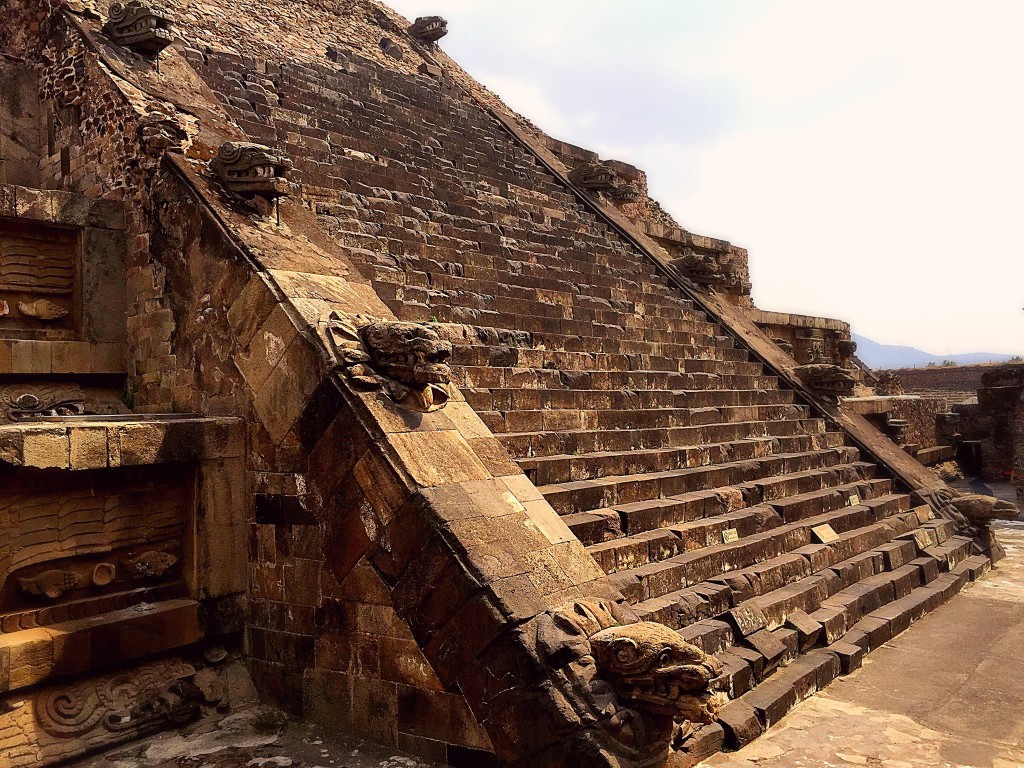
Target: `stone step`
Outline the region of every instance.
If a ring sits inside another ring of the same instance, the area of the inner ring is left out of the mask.
[[[820,489],[841,482],[864,478],[860,471],[874,465],[855,463],[859,453],[855,448],[843,447],[798,453],[772,455],[759,458],[713,465],[633,475],[614,476],[542,486],[538,489],[555,510],[563,515],[598,509],[616,507],[629,516],[627,505],[672,497],[709,488],[722,488],[745,483],[752,484],[751,494],[768,481],[761,478],[808,473],[792,480],[788,488],[800,488],[793,493],[805,492],[814,488]],[[833,472],[821,471],[833,467],[838,467]]]
[[[668,497],[621,504],[606,508],[590,510],[581,514],[605,515],[606,511],[616,515],[615,529],[626,535],[633,535],[714,517],[745,508],[757,508],[763,525],[773,527],[784,522],[779,514],[759,496],[749,490],[746,495],[737,487],[720,486],[709,490],[692,491]],[[795,488],[814,486],[830,489],[818,497],[822,502],[819,514],[844,506],[824,502],[832,500],[831,488],[842,488],[836,497],[847,500],[856,493],[862,496],[888,491],[888,480],[876,481],[868,475],[875,470],[874,465],[866,464],[832,466],[827,470],[802,471],[779,477],[793,482]],[[569,524],[583,522],[579,517],[568,515],[563,518]],[[606,541],[612,537],[606,536],[600,541]]]
[[[536,485],[547,485],[617,475],[656,472],[721,463],[731,460],[742,460],[777,454],[804,452],[841,447],[845,437],[839,433],[825,433],[818,435],[797,435],[778,438],[766,437],[744,438],[736,441],[698,446],[618,451],[604,451],[575,455],[560,455],[518,459],[519,465]]]
[[[718,501],[726,506],[726,511],[692,520],[597,543],[587,546],[588,551],[607,573],[623,572],[633,568],[724,543],[727,533],[740,539],[778,527],[781,523],[779,516],[772,516],[769,509],[763,506],[729,510],[727,498]],[[898,499],[898,495],[888,495],[890,481],[886,479],[860,485],[846,486],[843,490],[858,489],[862,493]],[[714,501],[707,499],[702,512],[714,511]],[[875,512],[865,507],[865,519],[876,519]],[[626,521],[619,520],[619,530],[628,525]],[[822,508],[818,515],[835,510]],[[894,515],[901,505],[892,505]],[[823,558],[819,554],[817,563]]]
[[[677,372],[739,373],[749,375],[760,375],[764,371],[758,364],[748,362],[745,351],[698,343],[681,343],[669,345],[658,345],[655,350],[645,349],[630,352],[618,344],[613,352],[601,351],[599,343],[580,351],[565,351],[555,348],[520,348],[504,345],[474,345],[454,344],[452,360],[453,365],[468,367],[498,367],[555,369],[569,371],[618,371],[647,370]],[[721,370],[716,365],[710,371],[700,364],[723,363]]]
[[[941,576],[930,575],[930,569],[922,565],[926,558],[887,573],[883,572],[859,582],[860,591],[851,595],[851,588],[824,601],[825,607],[812,614],[800,614],[796,622],[805,628],[797,637],[810,652],[773,673],[767,658],[734,637],[732,646],[708,629],[705,633],[715,645],[727,647],[718,653],[726,672],[717,684],[734,698],[723,708],[719,722],[725,732],[725,742],[732,750],[744,746],[778,721],[800,701],[841,674],[847,674],[859,668],[864,654],[877,648],[906,629],[914,622],[952,597],[969,581],[979,577],[991,566],[984,556],[973,556]],[[855,603],[868,614],[844,630],[851,616],[846,614]],[[827,655],[835,656],[835,661],[826,659]]]
[[[862,505],[831,512],[790,524],[781,525],[730,542],[712,546],[609,575],[607,579],[615,588],[619,589],[631,604],[640,603],[741,570],[815,544],[811,529],[828,523],[836,533],[842,534],[882,521],[875,519],[875,511]]]
[[[672,408],[617,410],[576,410],[564,409],[492,411],[479,411],[478,415],[493,433],[598,430],[665,429],[713,424],[807,418],[811,412],[809,406],[793,404],[776,405],[753,405],[700,408]]]
[[[601,410],[726,407],[793,404],[795,396],[790,390],[746,390],[728,389],[706,390],[599,390],[577,389],[465,388],[463,394],[472,407],[479,412],[493,411],[570,410]]]
[[[457,366],[453,368],[453,381],[461,388],[580,389],[608,390],[695,389],[699,388],[718,389],[779,389],[778,377],[762,374],[752,375],[721,372],[682,372],[659,370],[625,370],[621,371],[593,370],[566,371],[550,368],[477,367]]]
[[[826,434],[825,423],[822,419],[784,420],[743,422],[662,429],[625,430],[574,430],[539,432],[503,433],[496,436],[513,458],[529,458],[559,455],[581,455],[609,451],[647,450],[716,444],[758,437],[787,437],[821,435]]]

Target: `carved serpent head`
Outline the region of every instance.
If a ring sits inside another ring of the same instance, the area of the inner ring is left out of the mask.
[[[855,379],[846,369],[830,364],[816,363],[797,367],[793,370],[801,380],[811,388],[826,396],[836,397],[852,394],[856,383]]]
[[[288,194],[289,185],[286,177],[292,166],[290,159],[283,154],[267,146],[245,142],[225,142],[219,149],[217,156],[210,163],[210,167],[229,191],[248,197],[256,195],[268,198],[280,197]]]
[[[325,330],[331,349],[341,369],[357,387],[368,390],[383,389],[393,401],[409,409],[427,412],[442,408],[450,400],[452,371],[449,362],[453,349],[450,341],[443,339],[433,327],[420,323],[375,320],[361,315],[350,318],[333,312]]]
[[[661,623],[641,622],[605,629],[592,636],[590,643],[603,676],[612,680],[618,696],[639,711],[688,719],[695,722],[713,722],[717,714],[718,698],[708,692],[708,685],[722,673],[721,662],[685,641],[675,632]]]
[[[412,37],[424,42],[434,43],[448,34],[447,21],[443,18],[439,16],[418,17],[410,27],[409,31]]]
[[[104,33],[115,42],[148,56],[155,56],[173,41],[171,30],[174,20],[172,13],[142,0],[129,0],[129,2],[116,2],[110,8],[108,19],[103,29]]]
[[[442,339],[434,329],[422,324],[405,322],[375,322],[360,328],[360,334],[370,358],[370,365],[381,374],[409,386],[424,387],[432,384],[447,385],[451,379],[452,371],[448,362],[452,354],[452,343]]]

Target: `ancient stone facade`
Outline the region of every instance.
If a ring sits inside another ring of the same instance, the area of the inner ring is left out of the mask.
[[[989,561],[951,519],[940,481],[834,401],[848,389],[845,369],[812,377],[751,319],[746,251],[681,229],[648,197],[643,172],[546,138],[466,75],[436,45],[445,26],[430,17],[413,26],[373,0],[347,0],[338,6],[175,0],[157,8],[15,0],[0,25],[1,74],[21,100],[4,99],[0,201],[0,461],[7,466],[0,538],[0,650],[6,723],[0,747],[44,766],[134,735],[122,722],[172,727],[194,716],[198,650],[219,642],[244,655],[260,696],[294,714],[453,766],[682,766],[748,739],[981,573]]]

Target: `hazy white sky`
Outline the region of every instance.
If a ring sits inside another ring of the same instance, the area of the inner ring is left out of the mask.
[[[440,45],[469,71],[550,134],[646,169],[652,192],[685,228],[749,248],[755,302],[765,309],[834,316],[852,322],[855,331],[883,343],[913,345],[937,354],[977,351],[1024,353],[1024,62],[1023,0],[858,0],[617,0],[384,0],[409,17],[439,14],[449,19],[449,34]]]

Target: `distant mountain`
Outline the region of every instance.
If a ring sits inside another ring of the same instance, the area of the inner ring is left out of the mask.
[[[992,353],[972,353],[938,356],[913,347],[881,344],[853,333],[853,338],[858,344],[857,356],[873,369],[882,369],[927,366],[930,362],[938,365],[947,359],[961,365],[997,362],[1004,362],[1011,359],[1011,355]]]

